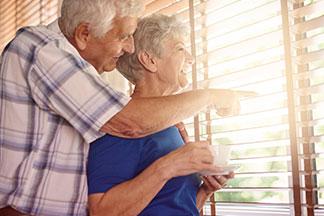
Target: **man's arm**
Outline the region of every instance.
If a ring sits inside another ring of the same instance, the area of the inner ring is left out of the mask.
[[[109,120],[101,129],[101,131],[114,135],[122,137],[142,137],[164,129],[177,123],[184,119],[196,114],[201,110],[207,107],[210,103],[210,96],[208,91],[200,90],[177,95],[149,98],[139,98],[131,99],[129,103],[118,113]]]
[[[237,108],[239,107],[239,97],[250,96],[251,92],[236,91],[219,89],[220,90],[212,89],[200,90],[192,91],[176,95],[151,98],[141,98],[131,99],[129,103],[118,113],[109,120],[101,129],[100,131],[121,137],[130,137],[132,138],[145,136],[161,130],[176,124],[177,123],[196,114],[200,111],[210,106],[220,111],[220,115],[229,115],[237,112]]]
[[[194,143],[189,143],[157,160],[137,176],[132,179],[115,186],[104,193],[93,194],[89,196],[89,200],[90,216],[97,216],[106,215],[109,211],[109,215],[137,215],[145,208],[161,189],[168,180],[177,176],[182,176],[197,172],[216,172],[221,170],[213,165],[213,155],[209,145],[207,142],[198,142]]]

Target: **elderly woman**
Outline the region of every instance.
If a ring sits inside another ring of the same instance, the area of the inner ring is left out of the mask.
[[[190,170],[181,170],[181,166],[189,161],[191,156],[195,154],[202,154],[202,159],[213,157],[209,145],[205,143],[189,143],[185,144],[177,128],[171,127],[144,138],[130,139],[107,135],[91,144],[89,155],[88,168],[89,202],[90,214],[99,215],[198,215],[206,199],[215,191],[223,186],[228,179],[233,177],[233,173],[222,176],[208,176],[202,177]],[[172,17],[161,15],[153,15],[139,21],[134,37],[135,53],[122,57],[116,66],[124,76],[136,86],[132,97],[152,97],[172,95],[187,85],[184,69],[186,65],[191,64],[192,58],[185,48],[186,29],[183,24]],[[199,149],[192,150],[195,145],[200,145]],[[199,170],[204,173],[204,166]],[[216,166],[215,171],[221,171]],[[159,163],[164,166],[155,166]],[[148,176],[147,173],[155,173]]]

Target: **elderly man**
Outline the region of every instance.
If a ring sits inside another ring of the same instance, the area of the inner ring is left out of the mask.
[[[173,126],[143,138],[129,139],[106,135],[91,144],[89,153],[88,174],[89,196],[90,215],[102,216],[107,215],[152,215],[156,216],[187,215],[198,215],[206,199],[216,190],[221,188],[234,174],[209,176],[203,176],[204,183],[202,184],[195,170],[185,168],[190,155],[201,154],[191,150],[205,152],[201,159],[209,160],[212,156],[208,154],[209,147],[207,143],[203,144],[187,143],[185,144],[177,128]],[[134,36],[135,50],[133,54],[123,56],[118,62],[118,70],[136,86],[131,98],[154,97],[164,96],[173,94],[186,86],[187,81],[183,71],[186,66],[192,62],[191,55],[186,51],[184,43],[186,29],[184,25],[173,17],[161,15],[153,15],[140,20]],[[200,171],[207,172],[202,169]]]
[[[25,214],[34,215],[87,215],[87,197],[86,168],[89,144],[106,133],[123,137],[141,137],[169,127],[209,106],[215,107],[220,114],[230,114],[238,103],[238,92],[222,90],[202,90],[166,97],[130,98],[112,89],[100,78],[99,73],[114,69],[118,58],[125,53],[134,52],[133,35],[137,25],[137,18],[142,10],[139,0],[63,0],[61,18],[48,26],[28,27],[20,29],[13,40],[5,47],[0,60],[0,95],[0,211],[0,215],[12,214],[17,215]],[[211,171],[215,168],[211,165],[212,158],[203,161],[200,156],[211,153],[207,150],[195,155],[183,166],[194,171],[203,169]]]

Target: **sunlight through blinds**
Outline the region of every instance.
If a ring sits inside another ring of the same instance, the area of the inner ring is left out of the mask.
[[[291,182],[291,169],[289,151],[290,145],[284,54],[281,9],[280,1],[274,0],[263,0],[253,1],[249,0],[215,1],[202,1],[196,7],[196,28],[197,66],[198,86],[205,86],[217,88],[229,88],[239,90],[251,90],[257,92],[258,96],[254,98],[242,100],[241,107],[241,114],[238,116],[219,118],[214,111],[206,115],[200,115],[200,135],[202,139],[210,139],[212,144],[223,144],[232,146],[231,163],[240,165],[235,179],[230,181],[227,187],[215,194],[214,201],[210,201],[211,205],[216,200],[216,214],[225,215],[274,215],[272,214],[290,215],[289,209],[293,206]],[[207,206],[204,213],[208,215],[213,213],[213,205]]]
[[[4,1],[0,1],[0,51],[2,51],[5,45],[15,36],[16,30],[24,26],[41,24],[45,25],[51,22],[57,18],[59,5],[60,0],[8,0]]]

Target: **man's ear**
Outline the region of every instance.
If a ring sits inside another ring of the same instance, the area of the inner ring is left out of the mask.
[[[145,51],[140,51],[137,56],[137,57],[139,61],[145,69],[153,73],[155,73],[157,70],[157,62],[154,56],[149,53]]]
[[[76,28],[74,34],[74,39],[78,49],[80,50],[84,50],[85,49],[90,38],[90,34],[88,24],[84,23],[80,23]]]

